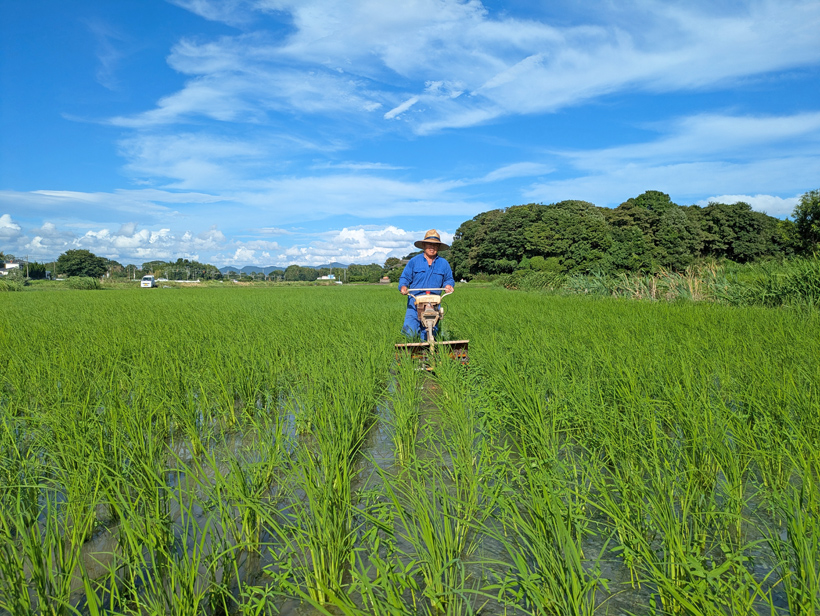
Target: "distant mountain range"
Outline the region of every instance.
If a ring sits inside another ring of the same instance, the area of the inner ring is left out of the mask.
[[[287,267],[275,266],[260,267],[258,266],[247,265],[240,268],[233,266],[226,266],[218,269],[223,274],[230,272],[243,273],[247,274],[260,273],[267,275],[274,271],[284,271]],[[348,265],[336,262],[315,266],[302,266],[318,270],[326,268],[339,269],[347,268]]]

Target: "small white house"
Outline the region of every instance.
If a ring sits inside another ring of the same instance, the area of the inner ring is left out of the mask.
[[[7,262],[5,263],[0,263],[1,267],[0,268],[0,275],[8,275],[11,270],[17,269],[21,269],[21,264],[14,262]]]
[[[322,276],[316,279],[319,280],[334,280],[336,279],[335,275],[331,274],[323,276]]]

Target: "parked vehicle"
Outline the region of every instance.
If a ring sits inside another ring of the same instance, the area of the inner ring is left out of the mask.
[[[140,285],[143,288],[152,288],[157,286],[157,283],[153,275],[147,275],[142,277]]]

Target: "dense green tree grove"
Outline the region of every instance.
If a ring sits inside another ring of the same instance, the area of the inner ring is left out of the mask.
[[[99,257],[87,250],[83,249],[77,249],[73,250],[69,250],[59,256],[57,260],[57,268],[61,275],[67,277],[78,276],[98,278],[104,275],[107,270],[107,261],[104,257]]]
[[[820,190],[815,190],[804,194],[798,204],[795,208],[794,213],[796,235],[801,243],[801,248],[805,251],[816,251],[820,245]]]
[[[681,206],[673,202],[667,194],[657,191],[648,191],[613,208],[598,207],[589,202],[572,200],[547,205],[531,203],[482,213],[458,227],[449,256],[456,278],[501,274],[523,269],[560,273],[607,272],[654,272],[661,269],[682,270],[700,258],[708,257],[744,263],[767,257],[778,257],[816,248],[820,239],[820,190],[805,194],[795,211],[795,221],[781,220],[753,210],[748,203],[710,203],[706,206]]]
[[[147,262],[142,264],[142,271],[148,273],[152,273],[156,276],[171,279],[187,280],[188,279],[218,279],[222,277],[221,272],[215,266],[188,259],[179,258],[175,261],[171,261],[165,262],[160,260]]]

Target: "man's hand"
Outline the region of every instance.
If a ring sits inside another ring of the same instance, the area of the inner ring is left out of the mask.
[[[400,290],[401,294],[404,295],[408,295],[408,287],[406,286],[402,286]]]
[[[453,293],[454,289],[455,288],[451,285],[446,285],[445,288],[445,292],[448,293]]]

